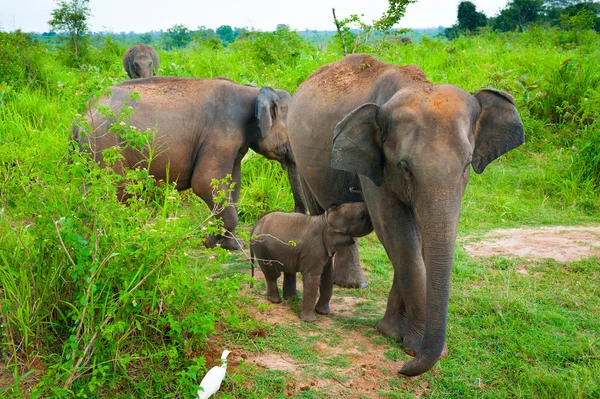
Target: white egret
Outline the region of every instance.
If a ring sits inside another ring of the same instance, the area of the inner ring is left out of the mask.
[[[231,353],[227,350],[224,350],[221,356],[221,366],[215,366],[205,375],[200,384],[200,388],[197,392],[198,398],[196,399],[207,399],[217,392],[219,390],[221,383],[225,376],[227,365],[227,356]]]

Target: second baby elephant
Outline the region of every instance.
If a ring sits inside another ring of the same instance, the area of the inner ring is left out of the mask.
[[[138,44],[131,47],[126,50],[123,57],[123,66],[130,79],[153,77],[159,69],[159,57],[155,50],[151,47],[143,44]]]
[[[370,233],[373,229],[366,205],[362,202],[354,202],[331,207],[324,214],[317,216],[309,216],[297,213],[285,213],[277,212],[269,214],[260,219],[252,231],[251,248],[251,260],[253,268],[256,259],[265,276],[267,287],[267,298],[274,303],[281,302],[277,281],[283,271],[284,275],[283,296],[287,298],[296,296],[295,273],[301,272],[303,280],[303,294],[301,320],[313,322],[316,318],[314,311],[320,314],[328,314],[333,285],[332,257],[334,253],[355,244],[354,237],[361,237]],[[320,287],[319,301],[317,302],[317,292]]]

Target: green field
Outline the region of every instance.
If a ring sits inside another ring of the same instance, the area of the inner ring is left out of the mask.
[[[18,33],[0,33],[0,373],[0,397],[193,398],[199,381],[226,347],[231,350],[229,370],[217,398],[369,398],[600,398],[600,269],[597,256],[573,262],[502,257],[472,257],[462,246],[496,228],[556,225],[598,225],[600,217],[600,37],[597,33],[534,28],[522,33],[495,33],[488,31],[450,41],[425,37],[412,45],[385,44],[361,49],[388,63],[419,65],[433,83],[452,83],[472,92],[487,86],[511,92],[523,119],[527,143],[491,164],[481,176],[472,173],[463,203],[453,275],[448,322],[448,356],[425,375],[407,380],[395,374],[407,357],[399,344],[379,335],[374,328],[383,313],[392,279],[392,267],[373,233],[361,241],[361,261],[370,286],[362,290],[334,288],[334,312],[311,325],[298,321],[299,301],[273,306],[264,299],[264,280],[251,285],[247,253],[203,249],[203,235],[214,227],[208,207],[190,192],[177,192],[169,185],[155,186],[145,170],[131,171],[130,189],[138,198],[127,206],[116,201],[116,174],[99,168],[84,156],[72,151],[68,138],[72,121],[107,87],[126,79],[120,60],[126,45],[109,38],[90,46],[86,63],[74,67],[62,46],[37,43]],[[314,45],[286,29],[238,40],[224,48],[196,42],[181,50],[160,51],[161,74],[206,78],[224,76],[239,82],[294,90],[321,65],[341,58],[340,48],[330,41],[326,47]],[[271,211],[293,211],[293,202],[285,174],[278,164],[249,153],[243,162],[239,233],[246,241],[257,218]]]

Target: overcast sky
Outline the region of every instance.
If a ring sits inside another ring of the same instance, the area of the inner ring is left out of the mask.
[[[198,25],[215,29],[222,25],[230,25],[234,27],[247,27],[265,31],[274,30],[277,24],[287,24],[293,29],[333,30],[331,8],[335,8],[339,20],[351,14],[363,14],[368,22],[381,16],[388,4],[388,0],[191,0],[90,0],[91,15],[91,31],[138,32],[166,29],[176,24],[182,24],[191,29],[197,29]],[[50,18],[50,12],[57,4],[55,0],[1,0],[0,13],[0,29],[6,31],[20,29],[26,32],[41,32],[49,30],[47,22]],[[415,4],[409,5],[405,16],[400,22],[400,27],[421,28],[443,26],[448,27],[456,22],[456,13],[459,0],[420,0]],[[508,0],[470,0],[488,16],[492,16],[505,6]]]

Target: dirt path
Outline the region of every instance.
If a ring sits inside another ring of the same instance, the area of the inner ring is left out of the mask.
[[[463,248],[473,256],[489,256],[496,255],[534,259],[551,258],[560,262],[571,262],[594,256],[600,256],[600,226],[553,226],[548,227],[521,229],[499,229],[487,233],[481,241],[467,243]]]

